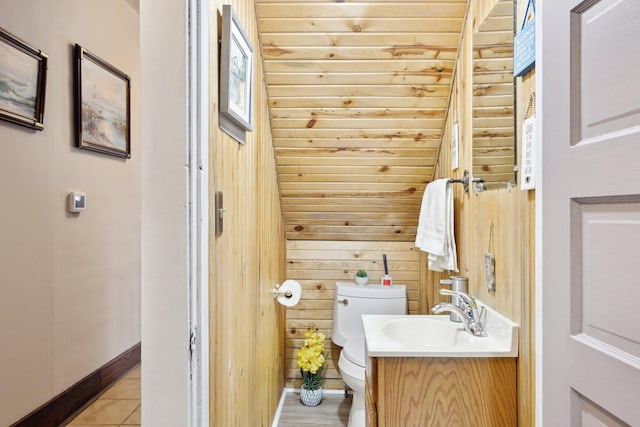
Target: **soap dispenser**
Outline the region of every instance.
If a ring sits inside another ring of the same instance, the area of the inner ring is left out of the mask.
[[[442,279],[439,284],[451,286],[451,291],[458,292],[468,293],[468,278],[464,276],[450,276],[449,279]],[[450,298],[450,303],[462,309],[460,302],[460,297],[452,295]],[[452,311],[450,314],[450,320],[454,322],[463,322],[459,314]]]

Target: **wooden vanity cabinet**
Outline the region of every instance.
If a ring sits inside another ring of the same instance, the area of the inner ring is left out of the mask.
[[[365,396],[368,427],[385,427],[472,426],[511,427],[517,425],[516,376],[516,358],[450,358],[394,357],[372,357],[367,360],[366,390]]]

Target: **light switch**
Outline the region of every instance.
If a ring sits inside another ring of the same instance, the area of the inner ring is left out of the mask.
[[[77,213],[83,211],[86,207],[86,194],[82,192],[71,192],[68,196],[68,211],[73,213]]]

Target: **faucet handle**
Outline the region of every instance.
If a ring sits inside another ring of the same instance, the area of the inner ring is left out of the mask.
[[[480,337],[484,337],[488,336],[481,322],[477,322],[475,321],[469,323],[468,327],[470,331],[474,336]]]
[[[474,309],[477,307],[475,299],[471,296],[463,292],[449,290],[443,288],[438,291],[442,295],[452,296],[456,296],[462,299],[470,308]]]

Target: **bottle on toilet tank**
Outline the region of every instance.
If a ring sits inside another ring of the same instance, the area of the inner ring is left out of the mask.
[[[392,284],[392,278],[389,274],[388,267],[387,258],[386,254],[383,254],[383,261],[385,273],[382,277],[381,280],[381,284],[385,286],[391,286]]]

